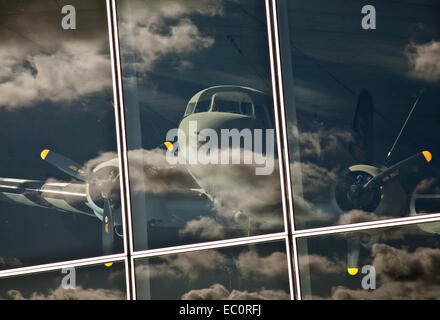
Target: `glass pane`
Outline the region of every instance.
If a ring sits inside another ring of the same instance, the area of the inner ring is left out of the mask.
[[[122,251],[122,240],[113,231],[112,224],[117,228],[121,223],[119,197],[118,164],[117,159],[110,56],[105,2],[99,0],[87,1],[71,1],[66,15],[61,13],[62,7],[55,1],[11,1],[0,2],[1,21],[0,30],[0,146],[2,153],[0,165],[0,269],[82,258]],[[104,210],[104,198],[113,208],[106,235],[102,236],[101,231],[107,227],[101,222]],[[62,25],[64,18],[76,13],[76,29],[64,29]]]
[[[307,238],[301,238],[297,240],[299,258],[301,285],[303,299],[397,299],[401,300],[414,299],[440,299],[440,281],[438,275],[440,264],[440,222],[421,224],[339,234],[318,236]]]
[[[129,152],[130,180],[135,250],[141,250],[237,237],[265,234],[284,230],[274,126],[266,16],[264,1],[248,0],[156,1],[136,1],[120,0],[118,5],[125,106]]]
[[[434,0],[399,3],[389,0],[367,2],[356,0],[319,0],[305,1],[280,1],[281,22],[285,84],[291,164],[297,228],[317,227],[439,212],[439,181],[440,131],[436,130],[440,117],[440,110],[436,105],[440,98],[438,61],[440,4]]]
[[[0,278],[0,300],[127,300],[126,292],[125,269],[124,263],[116,262],[110,266],[100,265],[83,267],[65,268],[54,271],[23,275],[6,278]]]
[[[199,251],[146,259],[138,259],[135,266],[137,298],[144,300],[156,300],[160,299],[171,300],[221,300],[226,299],[245,300],[271,300],[290,299],[286,251],[284,242],[270,243],[212,250]]]

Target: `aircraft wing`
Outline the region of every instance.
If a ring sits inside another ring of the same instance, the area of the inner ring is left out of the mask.
[[[13,203],[37,207],[53,209],[62,212],[69,212],[83,214],[91,216],[95,216],[92,209],[87,204],[87,199],[86,184],[58,182],[48,182],[35,180],[31,180],[8,178],[0,178],[0,201]]]

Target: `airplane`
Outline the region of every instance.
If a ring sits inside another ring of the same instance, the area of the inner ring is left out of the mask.
[[[9,201],[25,205],[48,208],[60,211],[92,216],[102,221],[102,245],[104,254],[112,254],[115,241],[123,236],[120,203],[118,158],[102,162],[88,171],[72,160],[49,149],[41,151],[41,158],[73,178],[76,182],[50,182],[9,178],[0,178],[0,201]],[[406,168],[415,165],[430,164],[432,157],[431,151],[424,150],[390,166],[373,164],[373,113],[374,107],[370,93],[363,89],[358,96],[352,127],[353,142],[349,148],[357,163],[347,168],[333,184],[331,205],[340,215],[356,210],[374,213],[378,216],[406,213],[407,196],[399,181]],[[270,96],[259,90],[235,85],[225,85],[207,88],[198,92],[190,99],[178,128],[187,137],[200,134],[203,129],[212,129],[218,133],[223,129],[274,129],[274,121],[270,112],[272,105]],[[182,187],[203,196],[216,204],[221,203],[215,193],[215,184],[205,182],[197,166],[185,165],[188,175],[193,179]],[[360,245],[369,249],[377,239],[372,235],[365,238],[354,236],[347,237],[347,270],[350,275],[357,275]],[[187,155],[189,149],[189,140],[177,135],[177,141],[166,141],[159,147],[166,152],[180,152]],[[422,213],[416,205],[418,199],[435,198],[439,195],[412,195],[410,214],[414,215]],[[190,132],[190,121],[196,121],[198,125],[197,132]],[[440,233],[440,228],[426,229],[430,233]],[[240,208],[236,208],[236,215],[241,214]]]
[[[72,160],[49,149],[44,149],[40,155],[41,159],[47,162],[75,180],[73,182],[43,181],[12,178],[0,178],[0,201],[12,202],[17,204],[52,209],[59,211],[85,215],[97,218],[102,222],[102,248],[105,255],[113,253],[116,240],[123,237],[119,182],[119,174],[118,159],[114,158],[103,162],[88,170]],[[197,121],[201,132],[205,127],[217,130],[227,128],[274,128],[274,123],[269,111],[271,107],[270,97],[262,92],[251,88],[232,85],[228,86],[218,86],[205,89],[194,95],[189,101],[179,128],[190,137],[188,121]],[[203,186],[203,179],[198,179],[197,173],[189,169],[187,174],[194,180],[190,180],[182,186],[214,202],[218,203],[211,186]],[[159,149],[176,152],[179,148],[184,151],[185,143],[171,142],[166,141]]]

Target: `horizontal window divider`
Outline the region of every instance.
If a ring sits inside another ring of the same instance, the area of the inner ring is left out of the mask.
[[[133,253],[132,256],[133,259],[146,258],[167,255],[191,252],[205,250],[221,248],[225,248],[243,245],[255,244],[276,241],[284,241],[289,235],[285,232],[278,233],[240,238],[223,240],[187,245],[155,249],[138,251]]]
[[[126,254],[114,254],[116,255],[111,255],[89,258],[74,260],[65,261],[47,264],[37,265],[35,266],[23,267],[5,270],[0,270],[0,279],[7,277],[24,275],[29,274],[53,271],[64,268],[71,267],[79,267],[95,265],[113,262],[121,262],[126,260]]]
[[[316,228],[300,230],[293,232],[292,236],[295,238],[307,237],[321,235],[341,233],[346,232],[359,231],[373,229],[377,229],[389,227],[410,225],[415,224],[434,222],[440,222],[440,212],[435,214],[429,214],[417,216],[406,217],[391,219],[381,220],[359,223],[325,227]]]

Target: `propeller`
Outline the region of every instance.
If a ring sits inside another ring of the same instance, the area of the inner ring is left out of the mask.
[[[407,158],[407,159],[401,161],[393,165],[376,176],[363,185],[363,189],[378,187],[390,182],[395,179],[399,176],[399,169],[414,164],[419,164],[427,162],[429,163],[432,159],[432,154],[428,151],[423,151],[416,154]]]
[[[358,97],[352,129],[354,140],[349,147],[351,153],[354,159],[364,164],[350,167],[343,176],[339,180],[335,187],[335,198],[336,202],[341,209],[346,212],[355,209],[370,212],[375,212],[379,205],[386,202],[385,198],[394,197],[389,195],[391,183],[400,177],[404,171],[403,169],[411,165],[421,165],[425,163],[429,163],[432,159],[432,154],[428,151],[423,151],[411,156],[388,167],[386,162],[385,165],[389,168],[381,169],[372,166],[373,161],[374,121],[373,115],[374,109],[373,101],[370,93],[366,90],[361,90]],[[347,270],[350,275],[354,275],[358,273],[359,248],[360,244],[364,245],[358,236],[351,235],[347,237]],[[418,103],[425,89],[424,87],[420,93],[387,156],[387,162],[399,139],[406,125]]]
[[[112,254],[114,250],[115,238],[115,224],[114,205],[112,199],[112,185],[117,178],[112,171],[103,170],[105,175],[99,175],[92,172],[85,172],[78,163],[66,157],[48,149],[46,149],[41,152],[41,158],[68,175],[76,179],[84,182],[98,189],[98,192],[90,192],[93,193],[98,193],[103,202],[102,225],[102,240],[103,252],[105,255]],[[96,215],[100,218],[100,214],[98,215],[94,209]]]
[[[82,170],[80,165],[72,160],[64,156],[49,150],[50,149],[46,149],[41,152],[41,158],[57,168],[72,177],[84,182],[87,182],[87,176],[83,170]]]
[[[351,235],[347,237],[347,272],[351,275],[353,276],[357,274],[359,269],[358,265],[359,257],[360,242],[359,237],[358,235]]]
[[[102,233],[102,239],[103,251],[104,255],[108,255],[113,253],[114,245],[114,239],[115,234],[114,231],[115,227],[114,222],[112,205],[111,201],[107,196],[104,200],[104,210],[103,214]]]

